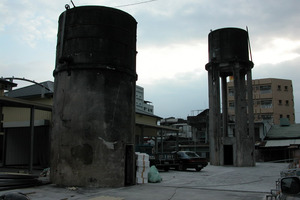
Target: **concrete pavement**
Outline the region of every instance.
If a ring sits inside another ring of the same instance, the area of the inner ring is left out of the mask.
[[[151,183],[119,188],[78,188],[74,187],[66,188],[59,188],[52,184],[30,188],[19,189],[7,191],[1,191],[0,196],[6,193],[19,192],[26,194],[30,199],[35,200],[41,199],[46,200],[51,200],[55,199],[62,200],[75,200],[79,199],[100,200],[179,200],[186,199],[190,200],[207,199],[220,199],[224,200],[243,199],[265,199],[266,194],[268,194],[270,190],[275,188],[275,182],[280,176],[280,171],[287,168],[288,163],[257,163],[255,167],[241,167],[241,168],[229,166],[215,166],[209,165],[199,172],[197,172],[192,169],[188,171],[179,171],[159,172],[163,180],[161,183]]]

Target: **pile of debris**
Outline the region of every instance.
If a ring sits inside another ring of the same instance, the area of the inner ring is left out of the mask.
[[[39,185],[42,183],[38,180],[39,176],[37,175],[28,174],[18,173],[0,173],[0,191],[26,187],[30,187]]]

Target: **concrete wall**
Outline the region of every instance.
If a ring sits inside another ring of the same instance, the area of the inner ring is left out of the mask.
[[[121,74],[112,73],[98,74],[96,71],[90,70],[88,71],[72,72],[71,76],[67,76],[67,72],[63,72],[56,76],[56,83],[53,113],[52,148],[51,167],[51,180],[58,185],[71,186],[106,187],[116,187],[124,186],[125,182],[125,169],[126,155],[126,145],[134,145],[134,126],[135,122],[134,107],[134,100],[135,96],[134,91],[135,83],[125,79]],[[72,84],[76,83],[76,87]]]

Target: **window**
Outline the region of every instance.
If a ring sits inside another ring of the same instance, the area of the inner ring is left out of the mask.
[[[284,115],[280,114],[280,118],[284,117],[282,116]]]
[[[234,96],[234,89],[233,88],[229,88],[228,91],[228,95],[230,96]]]
[[[287,115],[287,118],[290,119],[290,115]]]
[[[277,90],[280,91],[281,89],[281,85],[278,85]]]
[[[234,102],[229,102],[229,109],[234,109],[235,105]]]
[[[272,108],[272,100],[261,100],[261,106],[259,107],[264,108]]]
[[[282,100],[279,100],[279,105],[282,105]]]
[[[260,88],[260,93],[262,94],[271,93],[271,85],[261,85]]]
[[[288,91],[288,86],[285,86],[285,89],[283,90]]]
[[[268,114],[264,114],[266,115],[261,115],[261,118],[264,120],[268,120],[272,119],[272,116]]]
[[[286,99],[286,104],[284,105],[288,106],[289,105],[289,101],[287,100]]]

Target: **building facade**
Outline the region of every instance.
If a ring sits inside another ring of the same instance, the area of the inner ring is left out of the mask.
[[[150,101],[148,101],[144,100],[144,88],[140,86],[136,85],[136,111],[148,113],[146,114],[153,114],[154,112],[154,108]]]
[[[254,121],[255,123],[260,122],[266,122],[271,124],[280,125],[280,118],[287,118],[290,124],[295,124],[294,100],[293,93],[292,80],[269,78],[265,79],[260,79],[252,80],[253,90],[253,101]],[[235,97],[234,99],[235,93],[233,85],[233,81],[229,81],[227,85],[228,95],[228,114],[235,122]]]
[[[170,118],[161,119],[160,121],[160,125],[167,126],[178,129],[179,130],[178,135],[180,137],[188,138],[192,138],[193,137],[192,132],[192,128],[187,122],[187,120],[180,118],[168,117]],[[177,132],[171,132],[167,135],[172,136],[170,135],[177,136]]]
[[[0,164],[5,166],[26,165],[30,162],[34,165],[38,165],[44,167],[49,167],[50,151],[50,145],[49,141],[51,122],[51,115],[53,95],[53,82],[49,81],[41,83],[28,86],[6,92],[4,97],[1,100],[3,120],[3,140],[0,146],[2,154],[2,159]],[[32,122],[33,127],[30,126]],[[39,109],[40,106],[43,109]]]
[[[42,83],[32,85],[4,92],[4,91],[9,89],[5,87],[2,88],[1,93],[6,96],[0,96],[0,108],[3,118],[1,119],[0,142],[0,166],[27,165],[31,156],[33,165],[48,167],[49,165],[50,144],[49,142],[52,119],[53,87],[53,81],[47,81]],[[145,143],[144,138],[155,138],[162,133],[170,132],[178,132],[178,129],[159,125],[157,124],[162,118],[153,114],[153,104],[152,107],[152,113],[142,106],[140,110],[136,108],[135,119],[135,143],[136,145]],[[141,103],[141,105],[146,104],[143,98],[144,90],[141,86],[137,86],[136,101]],[[34,122],[33,124],[34,136],[33,141],[30,140],[31,134],[31,117]],[[33,155],[30,155],[30,147],[33,142]]]

